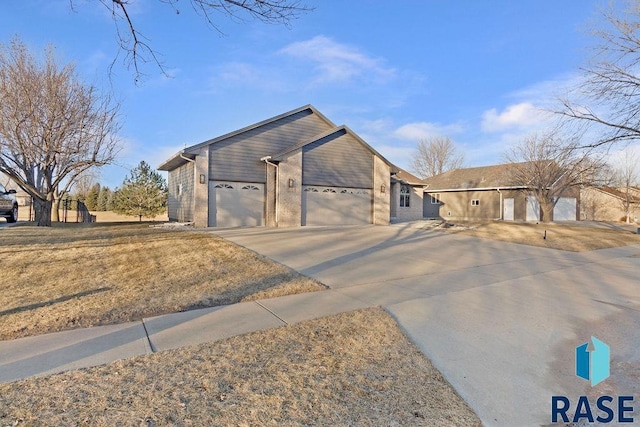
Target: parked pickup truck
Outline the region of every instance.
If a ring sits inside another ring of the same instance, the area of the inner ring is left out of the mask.
[[[5,217],[8,223],[15,223],[18,218],[18,204],[15,197],[16,191],[12,189],[7,191],[4,186],[0,183],[0,217]]]

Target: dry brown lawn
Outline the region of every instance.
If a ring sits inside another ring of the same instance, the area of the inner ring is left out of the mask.
[[[367,309],[231,338],[217,342],[120,361],[104,366],[0,385],[0,425],[176,426],[325,425],[403,426],[407,425],[442,426],[480,426],[479,419],[433,366],[402,333],[392,319],[382,309]]]
[[[151,228],[146,223],[97,224],[57,224],[50,228],[21,225],[0,230],[0,258],[2,265],[2,291],[0,295],[0,340],[9,339],[74,328],[125,322],[166,313],[249,300],[326,289],[323,285],[273,261],[209,233]]]
[[[623,246],[640,244],[640,235],[627,230],[582,225],[518,223],[499,221],[473,222],[457,221],[449,221],[452,227],[438,227],[437,229],[476,237],[549,248],[563,250],[579,252]],[[544,238],[546,230],[546,239]]]

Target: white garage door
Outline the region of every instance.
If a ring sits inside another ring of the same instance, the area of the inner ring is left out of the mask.
[[[369,189],[361,189],[330,187],[309,186],[303,186],[302,201],[302,225],[355,225],[370,224],[372,221],[372,191]]]
[[[540,221],[540,206],[538,201],[535,196],[526,196],[526,221]]]
[[[247,183],[216,181],[209,181],[209,226],[222,227],[260,226],[264,225],[264,184],[258,183]]]
[[[559,198],[554,208],[553,215],[553,221],[576,221],[576,206],[577,202],[576,198]]]

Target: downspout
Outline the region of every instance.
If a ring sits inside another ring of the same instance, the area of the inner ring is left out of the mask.
[[[276,170],[275,195],[275,221],[276,227],[278,224],[279,214],[278,216],[279,208],[279,165],[275,163],[270,162],[271,156],[266,156],[259,159],[264,162],[268,165],[274,166]]]
[[[500,215],[499,219],[502,220],[504,220],[504,216],[503,201],[503,194],[499,188],[496,188],[497,192],[499,193],[500,199]]]

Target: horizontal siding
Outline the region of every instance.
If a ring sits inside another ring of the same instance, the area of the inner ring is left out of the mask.
[[[342,130],[303,147],[303,185],[309,185],[330,186],[360,188],[373,188],[373,154],[352,136]]]
[[[214,180],[237,181],[243,181],[266,183],[266,172],[265,163],[260,161],[260,158],[277,153],[326,131],[331,128],[329,124],[316,115],[310,110],[306,110],[216,143],[210,145],[210,170],[209,177]]]
[[[189,162],[169,172],[168,179],[169,192],[168,201],[168,215],[170,220],[185,222],[193,221],[194,203],[194,164]],[[181,185],[182,191],[178,191]]]

